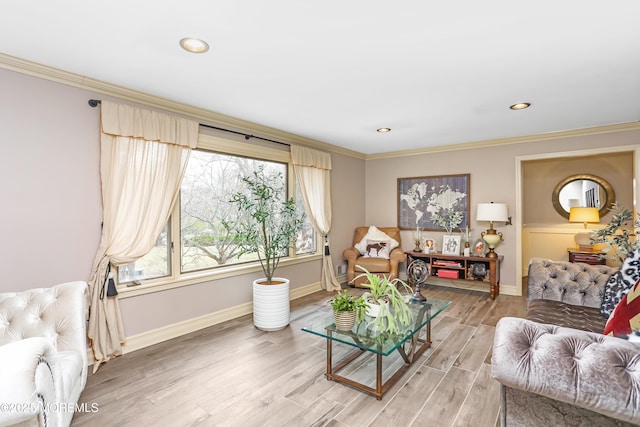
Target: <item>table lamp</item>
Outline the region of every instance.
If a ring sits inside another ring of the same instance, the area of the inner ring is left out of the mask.
[[[507,205],[498,203],[490,202],[492,203],[482,203],[478,204],[477,209],[476,221],[487,221],[491,224],[489,229],[481,233],[481,237],[486,243],[489,248],[489,251],[485,257],[496,258],[498,257],[494,250],[495,246],[503,239],[503,233],[494,231],[493,224],[494,221],[503,222],[509,222]]]
[[[592,207],[570,207],[569,222],[583,222],[585,231],[587,228],[587,223],[599,223],[600,221],[598,208]],[[592,233],[588,232],[581,233],[577,233],[574,237],[575,242],[578,244],[579,249],[584,250],[591,250],[592,248],[591,239]]]

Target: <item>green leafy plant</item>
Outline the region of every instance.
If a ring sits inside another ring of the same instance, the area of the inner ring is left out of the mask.
[[[637,238],[640,233],[640,221],[633,218],[633,213],[627,209],[614,203],[611,210],[613,214],[609,222],[604,228],[594,231],[591,241],[594,244],[605,244],[607,247],[603,249],[606,258],[619,260],[621,264],[631,253],[640,248],[640,239]],[[608,253],[614,251],[616,255],[616,257]]]
[[[400,332],[400,327],[409,325],[413,319],[413,315],[405,300],[405,295],[398,289],[398,285],[409,294],[413,291],[406,283],[398,278],[391,280],[385,276],[379,276],[370,272],[361,266],[355,266],[364,272],[355,278],[366,277],[367,281],[364,285],[370,289],[363,293],[362,298],[369,304],[378,304],[380,307],[379,315],[369,323],[382,333],[387,333],[396,334]]]
[[[458,202],[467,195],[456,190],[452,190],[448,184],[445,188],[444,184],[440,188],[438,193],[432,193],[428,200],[428,207],[427,211],[430,212],[430,220],[435,224],[445,229],[447,234],[451,234],[453,230],[463,221],[462,205]]]
[[[357,322],[361,322],[368,307],[364,299],[361,297],[352,296],[348,294],[348,290],[344,290],[343,292],[339,292],[328,302],[332,307],[334,312],[338,313],[347,312],[355,312]]]
[[[261,168],[250,175],[242,177],[241,181],[246,185],[246,191],[238,191],[232,197],[230,202],[237,205],[239,211],[245,214],[240,220],[231,224],[223,221],[223,226],[235,234],[237,243],[241,250],[239,256],[249,253],[256,253],[258,257],[268,284],[272,284],[272,279],[282,256],[286,255],[290,247],[295,243],[297,234],[302,228],[305,213],[297,213],[295,202],[293,198],[285,200],[285,192],[286,186],[282,174],[268,174]]]

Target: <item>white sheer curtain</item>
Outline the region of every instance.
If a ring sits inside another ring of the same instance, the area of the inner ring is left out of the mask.
[[[328,291],[340,290],[341,288],[336,278],[330,253],[328,235],[331,228],[332,217],[331,212],[330,181],[331,159],[329,154],[304,147],[296,146],[291,146],[291,152],[293,168],[299,185],[307,213],[315,230],[324,237],[324,246],[321,284],[324,289]]]
[[[109,264],[120,265],[132,262],[148,253],[168,219],[177,197],[190,152],[197,144],[199,126],[197,122],[127,105],[101,101],[101,172],[103,215],[103,226],[101,242],[96,255],[89,283],[91,299],[88,334],[96,361],[93,368],[94,374],[101,364],[122,353],[122,344],[126,340],[117,296],[107,296],[104,288]]]

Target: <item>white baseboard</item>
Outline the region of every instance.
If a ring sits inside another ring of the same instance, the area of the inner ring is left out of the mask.
[[[205,328],[252,313],[252,303],[250,302],[184,321],[165,326],[128,337],[122,347],[123,354],[125,354],[196,331]],[[316,292],[322,289],[319,281],[302,287],[294,288],[290,290],[290,295],[291,301]],[[88,362],[91,366],[95,361],[92,350],[88,348]]]

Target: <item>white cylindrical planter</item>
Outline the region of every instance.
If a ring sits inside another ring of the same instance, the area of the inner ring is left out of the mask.
[[[284,278],[272,278],[274,284],[268,285],[264,284],[267,280],[263,278],[253,281],[253,316],[255,328],[265,331],[275,331],[283,329],[289,324],[290,318],[290,301],[289,280]]]

